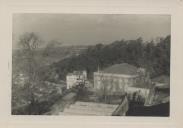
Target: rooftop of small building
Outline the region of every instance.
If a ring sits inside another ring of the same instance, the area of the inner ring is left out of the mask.
[[[162,83],[170,83],[170,77],[166,75],[161,75],[152,79],[153,82]]]
[[[169,88],[170,84],[170,77],[166,75],[162,75],[157,77],[156,77],[152,79],[152,82],[154,82],[156,87],[161,88]]]
[[[60,115],[86,115],[101,116],[108,116],[112,115],[112,114],[117,107],[119,105],[106,104],[102,103],[90,102],[86,102],[78,101],[74,104],[73,104],[67,108],[65,108],[63,112],[60,112]]]
[[[118,74],[133,75],[137,75],[138,71],[138,68],[135,66],[131,65],[127,63],[123,63],[119,64],[116,64],[109,67],[101,71],[101,72],[105,73]]]
[[[71,73],[66,74],[69,76],[74,75],[82,75],[84,71],[74,71]]]

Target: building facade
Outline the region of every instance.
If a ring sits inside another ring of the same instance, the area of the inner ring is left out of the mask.
[[[79,84],[84,83],[87,79],[87,75],[86,71],[75,71],[72,73],[67,74],[66,78],[67,88],[68,89],[69,89]]]
[[[149,89],[144,88],[142,87],[138,87],[136,86],[140,78],[139,73],[139,69],[134,66],[124,63],[122,64],[117,64],[110,67],[102,71],[94,72],[94,88],[96,91],[97,92],[102,95],[124,95],[124,94],[133,92],[138,91],[142,91],[143,94],[148,95]],[[140,70],[142,70],[141,68]]]
[[[130,76],[122,74],[113,74],[107,73],[95,72],[94,75],[94,89],[98,91],[105,91],[103,92],[110,95],[115,94],[123,94],[128,91],[128,86],[133,86],[136,81],[137,77],[136,75]]]

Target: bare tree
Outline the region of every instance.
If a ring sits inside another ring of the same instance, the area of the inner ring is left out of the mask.
[[[23,62],[25,66],[25,72],[28,77],[28,80],[26,85],[25,86],[27,95],[26,93],[26,98],[28,101],[30,105],[30,107],[29,114],[33,113],[32,112],[31,104],[33,107],[36,101],[36,100],[34,92],[35,88],[38,88],[35,86],[38,86],[39,82],[38,68],[38,64],[36,60],[36,56],[35,54],[37,49],[40,44],[40,40],[38,36],[34,33],[26,33],[21,36],[19,41],[19,45],[22,51],[22,53],[24,60],[22,60],[22,64]]]

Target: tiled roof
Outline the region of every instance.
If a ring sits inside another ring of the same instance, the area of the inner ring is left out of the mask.
[[[170,82],[170,77],[165,75],[161,75],[161,76],[156,77],[152,79],[153,82],[162,83],[164,83],[169,84]]]
[[[123,64],[116,64],[103,70],[102,72],[107,73],[118,74],[133,75],[137,75],[137,72],[138,68],[132,65],[125,63],[121,63]]]
[[[69,76],[76,75],[80,75],[84,74],[80,71],[75,71],[72,73],[68,73],[67,75]]]
[[[163,88],[161,89],[165,88],[163,89],[171,87],[170,86],[170,77],[165,75],[162,75],[160,76],[153,79],[152,78],[152,82],[153,82],[157,83],[155,84],[156,88]]]

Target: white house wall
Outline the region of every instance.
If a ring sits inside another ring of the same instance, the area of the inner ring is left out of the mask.
[[[123,94],[128,90],[126,89],[130,86],[133,86],[136,81],[137,75],[129,75],[117,74],[101,73],[95,72],[94,75],[94,89],[99,92],[104,92],[106,94],[113,94],[118,93],[119,95],[120,91],[122,95]]]

